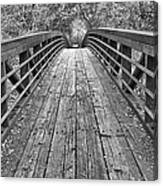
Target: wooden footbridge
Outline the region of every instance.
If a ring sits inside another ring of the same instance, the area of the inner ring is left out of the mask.
[[[82,43],[79,48],[75,48],[71,47],[65,36],[59,32],[50,33],[46,32],[33,34],[2,42],[1,47],[1,135],[2,142],[1,145],[1,174],[5,177],[36,177],[59,178],[92,179],[111,179],[116,180],[120,179],[139,180],[154,180],[157,176],[157,76],[158,72],[157,53],[157,34],[153,33],[139,32],[124,30],[102,28],[88,31]]]

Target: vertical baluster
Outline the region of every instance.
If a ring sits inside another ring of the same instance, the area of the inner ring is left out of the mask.
[[[52,38],[48,39],[48,43],[49,45],[52,41]],[[47,51],[48,51],[54,46],[49,46],[51,47],[48,47]],[[50,58],[51,54],[50,52],[47,58],[47,59]]]
[[[107,45],[108,40],[105,36],[103,39],[103,40]],[[107,53],[108,52],[108,48],[105,46],[104,45],[104,49]],[[104,52],[104,57],[107,61],[108,58],[106,54]],[[104,63],[106,66],[108,65],[105,60]]]
[[[110,46],[114,48],[115,49],[117,49],[117,42],[112,40],[110,40]],[[110,51],[110,55],[116,60],[116,54],[112,51]],[[111,65],[113,68],[114,69],[115,69],[117,65],[111,60]],[[115,76],[116,76],[115,72],[112,70],[111,69],[111,73]]]
[[[47,41],[43,41],[42,44],[43,49],[47,44]],[[46,48],[42,53],[43,56],[46,55],[47,51],[48,52]],[[47,59],[47,57],[45,57],[42,64],[46,64],[45,63]]]
[[[122,51],[121,47],[122,49],[121,45],[122,44],[117,42],[117,50],[121,52]],[[120,64],[121,64],[121,56],[117,54],[116,57],[117,62]],[[120,66],[116,65],[115,68],[115,69],[119,74],[120,72]]]
[[[100,54],[97,53],[97,57],[101,60],[101,55],[100,57],[101,52],[100,49],[99,49],[95,46],[94,46],[97,50],[97,52],[98,50]],[[97,38],[100,39],[101,39],[101,36],[98,35]],[[101,46],[100,43],[99,46]],[[95,40],[95,42],[96,42],[96,41]]]
[[[153,115],[153,119],[147,111],[145,111],[145,120],[146,122],[151,124],[151,125],[150,127],[154,129],[155,128],[157,127],[153,125],[152,124],[156,124],[157,122],[157,114],[156,116],[157,112],[157,73],[156,73],[154,78],[150,77],[147,73],[146,78],[146,88],[148,89],[155,95],[154,99],[152,98],[151,97],[151,96],[146,93],[145,96],[146,94],[146,108],[150,110]],[[153,57],[151,56],[147,56],[147,68],[153,72],[155,72],[155,71],[157,67],[157,56]]]
[[[106,44],[109,44],[110,42],[110,41],[107,37],[106,39]],[[106,48],[106,51],[109,55],[109,48]],[[109,58],[110,57],[106,56],[107,61],[109,64]],[[108,64],[107,63],[107,65],[108,65]]]
[[[103,60],[102,55],[104,58],[104,53],[100,48],[99,50],[101,55],[100,58],[101,62],[103,62]],[[103,44],[99,43],[98,44],[103,50],[104,48]],[[101,36],[100,35],[100,39],[102,42],[104,38]]]
[[[33,47],[33,52],[34,54],[38,52],[41,48],[40,44],[36,45]],[[34,59],[34,64],[35,64],[40,60],[41,56],[41,54],[37,55]],[[37,73],[39,71],[41,64],[40,64],[36,67],[35,72]],[[38,76],[37,78],[39,78]]]
[[[142,70],[137,67],[135,67],[135,69],[132,74],[132,76],[136,78],[138,80],[140,80],[143,75],[144,74]],[[136,62],[143,66],[145,65],[145,58],[147,55],[146,56],[143,52],[141,58],[139,61]],[[137,83],[131,79],[129,85],[132,90],[134,90],[135,86],[136,88]],[[146,66],[147,68],[147,65]]]
[[[19,63],[21,64],[29,58],[29,51],[27,51],[29,50],[25,51],[19,54]],[[22,78],[29,70],[29,63],[27,63],[27,64],[23,66],[20,70],[20,77]],[[30,76],[27,76],[23,82],[22,83],[25,88],[28,84],[30,80]],[[29,88],[28,91],[29,93]]]
[[[131,48],[125,45],[121,45],[121,52],[130,58],[131,58],[132,52]],[[130,74],[131,72],[131,63],[126,60],[122,58],[121,59],[121,63],[123,68],[125,68]],[[125,73],[123,69],[122,70],[122,78],[128,85],[130,81],[130,77]],[[130,92],[128,91],[127,91],[126,87],[124,83],[122,83],[122,89],[123,89],[127,92]]]
[[[35,60],[33,58],[32,61],[31,59],[29,63],[30,67],[30,68],[34,68],[33,67],[35,64]],[[32,71],[33,78],[37,73],[37,69],[35,69],[33,70]],[[29,57],[32,55],[30,51],[29,52]]]
[[[7,111],[8,109],[7,100],[5,100],[1,105],[1,119]],[[7,81],[8,80],[4,81],[1,85],[1,97],[3,97],[6,93],[7,84],[6,86]],[[6,74],[5,62],[3,61],[1,61],[1,78],[5,76]],[[3,122],[2,127],[7,127],[8,125],[8,119],[7,119]]]
[[[146,92],[146,102],[145,107],[146,107],[152,112],[154,117],[152,118],[148,113],[146,109],[145,112],[145,119],[146,125],[148,125],[152,130],[153,128],[154,139],[153,148],[154,146],[155,152],[154,158],[155,164],[153,169],[154,173],[154,177],[157,178],[158,172],[157,167],[158,161],[157,157],[158,157],[158,120],[158,84],[158,71],[156,72],[156,68],[158,67],[158,60],[157,55],[154,57],[146,55],[146,65],[148,69],[155,73],[155,71],[156,73],[154,78],[153,78],[148,75],[146,75],[146,88],[147,88],[155,95],[153,100]]]

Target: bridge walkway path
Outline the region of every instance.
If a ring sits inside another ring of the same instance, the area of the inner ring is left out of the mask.
[[[28,102],[22,110],[9,134],[2,145],[2,176],[29,177],[65,178],[92,179],[119,179],[142,180],[148,180],[152,179],[154,166],[152,140],[145,132],[140,122],[136,116],[132,111],[114,83],[96,57],[86,48],[83,49],[65,49],[60,53],[58,57],[52,60],[41,82]]]

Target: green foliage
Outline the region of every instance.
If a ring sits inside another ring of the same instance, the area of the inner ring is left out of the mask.
[[[152,1],[147,1],[139,2],[132,1],[128,2],[120,2],[86,3],[74,3],[52,4],[37,4],[3,5],[1,8],[1,27],[2,39],[10,38],[29,33],[33,32],[49,30],[51,31],[55,30],[59,30],[63,32],[74,40],[80,40],[87,29],[102,27],[108,27],[130,29],[140,30],[157,31],[157,4]]]

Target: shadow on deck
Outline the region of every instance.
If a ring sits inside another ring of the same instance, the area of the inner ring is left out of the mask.
[[[7,137],[2,145],[2,176],[29,177],[66,178],[89,179],[109,179],[152,180],[154,175],[154,152],[152,139],[145,132],[140,121],[127,104],[127,103],[96,57],[86,48],[82,49],[64,49],[57,58],[53,59],[41,82],[17,118]]]

